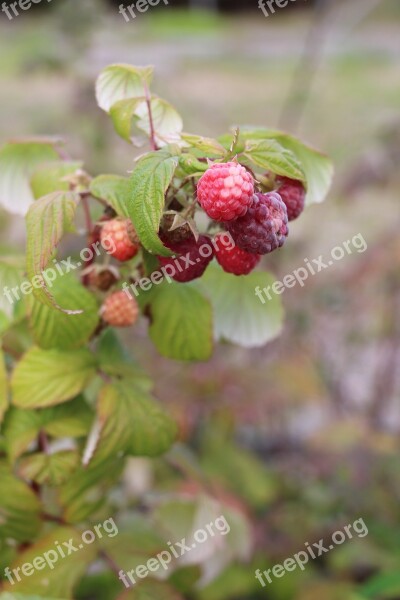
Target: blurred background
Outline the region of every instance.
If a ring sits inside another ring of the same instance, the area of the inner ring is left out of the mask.
[[[93,175],[101,172],[127,174],[136,151],[117,137],[107,116],[95,104],[94,81],[101,68],[113,62],[156,65],[155,91],[170,101],[184,117],[185,131],[216,137],[238,124],[283,128],[333,156],[336,172],[334,187],[325,204],[311,207],[291,228],[291,244],[262,264],[279,279],[304,263],[303,258],[315,258],[360,233],[367,240],[368,252],[347,256],[328,270],[283,294],[287,317],[283,335],[265,348],[250,351],[221,345],[209,363],[186,366],[159,357],[147,340],[144,325],[134,339],[127,338],[140,362],[156,377],[157,393],[181,423],[181,443],[165,461],[132,461],[128,470],[130,502],[141,502],[156,490],[189,489],[195,495],[201,493],[200,468],[223,498],[242,513],[248,525],[238,542],[238,558],[194,597],[203,600],[293,600],[400,599],[400,471],[398,467],[400,419],[400,240],[399,236],[400,144],[400,4],[399,0],[297,0],[266,18],[255,0],[170,0],[169,6],[155,6],[128,22],[118,13],[119,1],[55,0],[50,4],[44,1],[10,21],[3,12],[0,17],[0,141],[33,134],[65,136],[71,155],[85,160],[86,169]],[[305,572],[297,571],[263,589],[254,577],[254,568],[267,568],[360,517],[370,529],[367,537],[350,541],[310,564]],[[0,214],[1,246],[24,249],[24,220]]]

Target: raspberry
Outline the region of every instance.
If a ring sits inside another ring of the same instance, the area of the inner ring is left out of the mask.
[[[138,253],[139,249],[138,239],[133,226],[130,220],[116,218],[105,223],[102,228],[101,235],[101,244],[110,255],[122,262],[128,261]]]
[[[194,237],[179,243],[166,242],[166,246],[181,257],[175,258],[159,257],[159,261],[163,267],[170,267],[167,272],[176,282],[185,283],[191,281],[202,276],[214,255],[214,249],[208,236],[200,235],[197,243]]]
[[[102,305],[100,313],[104,321],[110,325],[116,327],[129,327],[135,323],[139,314],[139,308],[135,298],[129,296],[123,291],[118,291],[111,294]]]
[[[291,221],[297,219],[304,210],[306,191],[304,186],[301,181],[291,179],[280,175],[277,180],[280,185],[279,189],[277,190],[287,208],[288,216],[288,220]]]
[[[262,257],[256,254],[251,254],[235,246],[231,247],[227,247],[219,244],[219,240],[224,236],[220,234],[215,237],[216,246],[216,250],[215,252],[217,261],[222,267],[224,271],[238,276],[249,274],[257,265]]]
[[[89,286],[98,289],[102,291],[108,291],[119,279],[118,275],[118,271],[113,267],[104,268],[95,266],[93,266],[87,274],[88,282]]]
[[[171,230],[175,220],[175,215],[171,214],[165,214],[162,220],[161,225],[160,238],[166,243],[180,243],[187,240],[188,238],[193,237],[193,234],[190,227],[188,223],[185,223],[179,227],[175,229]]]
[[[236,244],[241,249],[254,254],[264,255],[270,253],[283,245],[288,235],[288,220],[286,207],[279,194],[275,192],[265,194],[258,193],[253,196],[252,203],[246,215],[231,223],[227,224],[227,228]]]
[[[197,197],[202,207],[209,217],[216,221],[231,221],[237,218],[245,215],[250,204],[254,191],[254,180],[251,174],[242,166],[236,162],[220,163],[213,164],[204,174],[199,181],[197,188]]]

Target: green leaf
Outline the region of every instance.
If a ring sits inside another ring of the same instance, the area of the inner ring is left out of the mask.
[[[75,470],[79,464],[79,455],[77,451],[67,450],[52,454],[38,453],[28,456],[21,460],[18,466],[18,472],[21,477],[27,480],[36,482],[40,485],[46,484],[52,486],[58,486],[67,480]]]
[[[11,538],[20,542],[29,541],[36,537],[40,529],[41,524],[39,516],[41,507],[39,500],[36,495],[25,483],[18,479],[10,472],[9,467],[4,462],[0,462],[0,538]]]
[[[30,206],[34,201],[34,197],[30,185],[30,179],[33,173],[41,163],[58,160],[59,156],[52,142],[40,139],[31,141],[11,142],[5,145],[0,151],[0,205],[4,207],[8,212],[24,216]]]
[[[131,192],[127,206],[128,214],[132,221],[142,244],[150,253],[170,256],[171,252],[167,250],[158,237],[158,232],[165,203],[165,193],[171,182],[179,160],[167,149],[158,151],[148,153],[139,160],[131,177]]]
[[[212,311],[209,301],[192,286],[179,283],[171,282],[162,285],[152,290],[150,302],[151,314],[152,319],[149,332],[153,342],[162,355],[177,360],[208,360],[213,352]]]
[[[63,403],[79,394],[88,384],[95,373],[96,365],[95,359],[89,350],[81,349],[75,351],[45,350],[35,347],[26,353],[16,367],[11,380],[12,396],[12,403],[16,406],[23,408],[39,408]]]
[[[101,175],[91,181],[90,191],[94,197],[105,200],[115,211],[120,216],[125,217],[129,217],[127,206],[131,193],[131,187],[130,180],[124,177],[113,175]]]
[[[227,152],[225,148],[216,140],[211,138],[190,134],[182,133],[181,138],[191,146],[199,150],[206,156],[216,156],[221,158],[226,156]]]
[[[152,457],[160,455],[167,451],[176,439],[176,426],[174,422],[163,410],[153,397],[142,389],[134,386],[131,382],[123,380],[106,386],[102,389],[98,401],[97,411],[98,417],[96,422],[85,453],[84,462],[97,464],[122,452],[137,456],[147,456]]]
[[[180,134],[183,128],[182,118],[173,106],[165,100],[153,96],[151,99],[151,107],[153,124],[156,144],[161,147],[168,144],[180,141]],[[136,108],[134,112],[136,127],[150,136],[151,134],[151,129],[147,103],[142,101]]]
[[[262,346],[279,335],[282,328],[284,314],[280,297],[275,294],[264,305],[255,294],[257,287],[264,288],[272,285],[275,280],[273,276],[264,272],[254,272],[247,276],[239,277],[226,273],[216,266],[210,265],[200,283],[202,289],[210,299],[214,309],[214,332],[216,340],[226,340],[247,348],[258,347]]]
[[[279,175],[298,180],[305,181],[305,176],[300,164],[293,153],[279,144],[276,140],[271,139],[266,141],[248,141],[246,144],[244,155],[256,165]]]
[[[11,320],[13,317],[18,299],[22,297],[22,294],[19,288],[23,280],[25,265],[24,256],[0,256],[0,279],[2,287],[2,291],[0,294],[0,310]],[[17,295],[17,296],[11,292],[13,288]]]
[[[106,494],[109,490],[118,480],[124,467],[124,460],[113,458],[107,462],[103,462],[95,466],[84,467],[82,466],[72,474],[66,483],[62,484],[58,490],[58,499],[63,511],[63,517],[66,522],[71,523],[81,523],[100,510],[107,500]]]
[[[131,135],[132,123],[135,112],[138,107],[142,102],[142,99],[136,98],[129,98],[131,99],[120,100],[111,107],[110,111],[110,115],[117,133],[124,139],[129,142],[131,141]]]
[[[156,581],[151,579],[147,579],[139,584],[135,585],[133,589],[125,592],[118,596],[117,600],[161,600],[184,600],[182,596],[167,583]]]
[[[11,460],[13,461],[26,451],[37,438],[41,430],[55,438],[77,438],[86,436],[90,430],[94,414],[81,396],[65,404],[40,410],[28,410],[11,407],[6,416],[3,429],[3,433],[6,441],[6,447]]]
[[[388,572],[377,575],[371,579],[361,588],[360,593],[362,598],[373,600],[377,598],[391,598],[395,599],[400,593],[400,574],[397,570],[396,572]]]
[[[55,248],[65,233],[71,230],[74,217],[80,198],[79,194],[71,192],[54,192],[36,201],[30,208],[26,217],[27,225],[27,276],[33,286],[32,291],[36,298],[45,305],[56,308],[68,314],[76,314],[77,311],[62,308],[58,306],[47,287],[43,273],[50,259]]]
[[[32,565],[37,557],[42,557],[47,553],[54,551],[50,554],[54,561],[52,568],[45,562],[44,568],[34,570],[29,577],[22,577],[20,582],[14,580],[14,585],[7,581],[4,586],[5,591],[10,590],[17,593],[42,594],[46,599],[50,596],[72,600],[74,587],[86,571],[88,567],[94,560],[96,556],[96,544],[84,544],[81,535],[73,529],[68,527],[61,527],[52,531],[20,554],[15,562],[11,565],[12,569],[20,568],[28,563]],[[64,558],[57,551],[57,545],[64,549]],[[77,549],[72,552],[72,547]],[[54,560],[57,555],[58,561]]]
[[[190,175],[197,175],[201,176],[209,167],[207,162],[200,162],[197,157],[191,154],[184,153],[180,156],[179,161],[179,165],[185,174]]]
[[[141,97],[145,95],[145,87],[149,86],[151,82],[153,73],[153,67],[149,66],[145,67],[137,67],[127,64],[114,64],[103,69],[96,82],[96,98],[99,106],[108,113],[110,109],[116,102],[126,99]]]
[[[298,139],[283,132],[275,130],[263,129],[249,130],[240,131],[239,142],[237,148],[237,153],[244,152],[246,141],[253,140],[259,140],[264,141],[270,139],[274,139],[286,149],[292,152],[300,163],[306,179],[307,185],[307,204],[319,203],[323,201],[328,193],[332,183],[334,172],[334,168],[332,162],[327,156],[302,142]],[[229,134],[218,139],[225,147],[229,147],[233,136]]]
[[[8,408],[9,403],[8,394],[8,378],[5,365],[3,352],[0,347],[0,424],[3,422],[4,415]]]
[[[31,180],[31,186],[35,200],[56,191],[66,191],[70,190],[68,181],[63,180],[66,176],[71,175],[83,167],[83,162],[77,161],[60,161],[41,165],[33,174]]]
[[[114,329],[108,328],[100,336],[96,354],[100,370],[109,376],[130,378],[135,385],[140,387],[145,390],[150,391],[153,386],[153,382],[141,369],[138,364],[121,343]]]
[[[41,303],[32,296],[29,299],[29,325],[37,345],[45,349],[58,348],[66,350],[78,348],[88,341],[96,329],[99,321],[97,299],[83,285],[76,280],[74,276],[64,275],[57,278],[52,285],[52,291],[55,301],[59,306],[63,302],[75,312],[80,313],[70,315],[57,311]]]

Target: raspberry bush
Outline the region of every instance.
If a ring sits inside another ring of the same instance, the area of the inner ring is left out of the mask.
[[[77,531],[117,511],[118,486],[127,456],[158,457],[170,449],[178,437],[178,426],[152,393],[152,383],[136,361],[140,354],[140,336],[134,332],[145,327],[160,354],[175,360],[209,360],[215,342],[222,340],[248,347],[259,347],[280,334],[283,312],[279,297],[262,306],[254,294],[255,287],[270,285],[274,278],[263,269],[262,257],[288,243],[288,220],[301,213],[304,196],[307,205],[324,200],[332,180],[332,166],[328,158],[288,134],[265,128],[236,129],[215,139],[184,133],[180,114],[168,102],[150,92],[153,69],[114,64],[101,72],[95,88],[99,107],[108,113],[117,132],[127,143],[127,152],[132,153],[132,173],[88,175],[82,162],[70,157],[62,141],[51,138],[13,140],[0,149],[0,204],[10,212],[26,216],[27,243],[26,256],[0,257],[1,282],[4,287],[0,308],[0,416],[2,420],[0,470],[0,552],[3,565],[20,565],[56,540],[73,538]],[[76,587],[86,582],[90,566],[100,561],[101,571],[113,575],[130,531],[139,551],[148,547],[150,556],[167,542],[162,529],[153,531],[143,515],[140,526],[131,523],[112,544],[103,539],[58,569],[37,572],[14,587],[5,580],[3,590],[49,598],[72,598]],[[166,583],[147,580],[143,597],[180,598],[179,577]],[[120,339],[119,327],[126,327],[125,339],[138,340],[135,359]],[[140,598],[123,594],[119,587],[118,598]],[[134,145],[138,142],[141,147],[134,159]],[[224,515],[235,509],[226,505]]]

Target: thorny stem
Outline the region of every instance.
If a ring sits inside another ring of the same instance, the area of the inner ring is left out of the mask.
[[[156,143],[156,139],[155,132],[153,116],[151,104],[151,97],[149,89],[146,83],[144,85],[145,92],[145,96],[148,112],[149,117],[150,133],[150,141],[153,152],[154,151],[158,150],[158,147]]]

